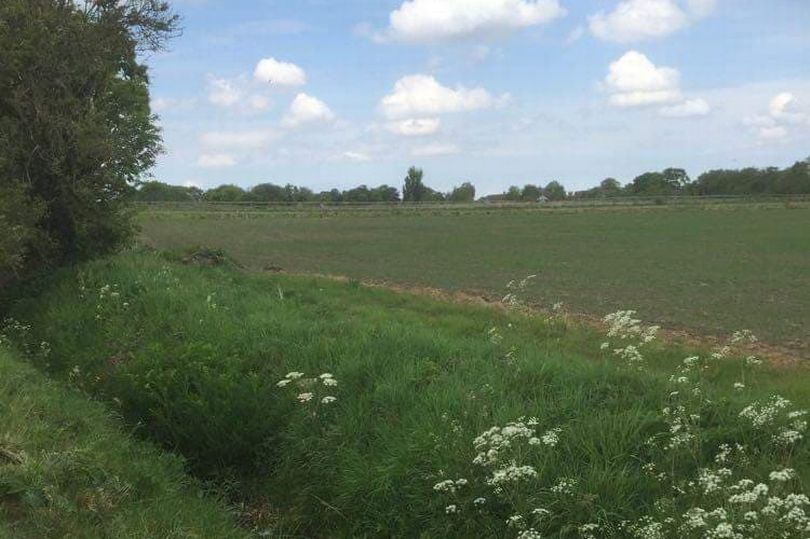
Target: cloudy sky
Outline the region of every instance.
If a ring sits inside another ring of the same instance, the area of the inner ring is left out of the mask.
[[[164,131],[166,151],[154,173],[162,181],[211,187],[225,182],[247,186],[266,181],[304,185],[314,189],[386,183],[398,186],[410,164],[424,168],[428,185],[443,189],[471,180],[482,194],[498,192],[513,184],[562,182],[571,190],[590,187],[609,175],[625,183],[644,171],[680,165],[695,176],[708,168],[775,165],[784,166],[810,155],[810,9],[809,0],[173,0],[183,19],[184,33],[166,52],[149,59],[153,76],[152,104]]]

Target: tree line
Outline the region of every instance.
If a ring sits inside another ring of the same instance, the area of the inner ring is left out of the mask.
[[[476,200],[488,202],[533,202],[637,196],[728,195],[810,194],[810,157],[784,169],[773,167],[764,168],[720,169],[707,171],[693,181],[683,168],[669,168],[656,172],[645,172],[623,186],[616,178],[607,178],[591,189],[569,192],[559,181],[552,181],[544,185],[527,184],[522,187],[513,185],[502,193],[476,198],[476,188],[471,182],[464,182],[447,192],[435,190],[424,183],[424,171],[412,166],[404,179],[401,193],[397,188],[384,184],[374,187],[363,185],[347,190],[334,189],[318,192],[291,184],[281,185],[262,183],[247,189],[231,184],[225,184],[206,190],[195,187],[182,187],[151,180],[141,184],[135,195],[136,200],[144,202],[178,202],[189,201],[293,203],[297,202],[352,203],[387,202],[472,202]]]

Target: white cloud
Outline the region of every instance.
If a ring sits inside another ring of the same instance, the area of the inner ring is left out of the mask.
[[[200,141],[203,147],[218,150],[234,149],[239,150],[252,150],[264,148],[271,142],[278,138],[278,134],[270,130],[253,130],[251,131],[218,131],[205,133],[200,137]]]
[[[578,41],[583,37],[585,33],[585,29],[583,25],[578,25],[569,33],[565,41],[565,44],[570,45]]]
[[[389,122],[386,127],[392,133],[404,136],[424,136],[434,134],[439,131],[442,121],[438,118],[412,118],[398,121]]]
[[[284,127],[293,128],[306,124],[331,122],[336,117],[324,102],[316,98],[303,93],[299,93],[292,102],[289,109],[282,119],[282,124]]]
[[[304,85],[306,82],[306,75],[304,70],[295,64],[286,62],[279,61],[274,58],[267,58],[259,61],[254,70],[254,78],[259,81],[277,86],[291,87]]]
[[[413,42],[431,42],[466,38],[475,36],[501,34],[517,29],[544,24],[567,13],[557,0],[407,0],[389,15],[390,25],[384,38]]]
[[[460,153],[460,149],[457,145],[453,144],[436,143],[414,148],[411,152],[411,155],[415,157],[426,157],[451,155]]]
[[[667,67],[657,67],[643,54],[636,51],[629,51],[619,59],[611,63],[605,81],[605,86],[611,94],[609,101],[611,105],[623,107],[641,106],[645,105],[675,103],[681,100],[681,94],[679,86],[679,72],[675,69]]]
[[[249,97],[248,102],[248,106],[252,109],[256,111],[262,111],[266,110],[270,107],[272,103],[270,99],[265,96],[260,95],[256,94]]]
[[[772,127],[762,127],[758,129],[758,134],[760,138],[765,139],[780,139],[785,138],[788,134],[787,129],[783,126],[774,126]]]
[[[495,99],[483,88],[474,88],[470,89],[460,86],[453,89],[442,85],[432,76],[421,74],[417,74],[401,78],[395,84],[393,93],[382,98],[380,106],[383,113],[390,118],[405,118],[417,116],[423,116],[488,108],[500,103]]]
[[[693,17],[698,18],[706,17],[712,14],[716,8],[717,0],[687,0],[687,6]]]
[[[361,152],[351,151],[347,151],[340,155],[344,159],[355,162],[367,162],[371,160],[370,156],[365,153]]]
[[[760,139],[767,140],[785,139],[794,129],[810,126],[810,115],[799,108],[799,103],[795,95],[790,92],[780,92],[772,97],[768,103],[768,113],[751,116],[743,119],[743,124],[751,127]]]
[[[669,117],[681,117],[704,116],[708,115],[712,111],[710,106],[703,98],[687,99],[681,103],[670,106],[663,107],[659,111],[661,115]]]
[[[209,79],[209,91],[208,98],[211,103],[219,106],[228,107],[233,106],[241,101],[243,94],[241,89],[236,86],[233,82],[226,79],[222,79],[211,77]]]
[[[593,35],[602,40],[626,43],[664,37],[684,28],[696,20],[708,16],[715,8],[716,0],[686,0],[685,10],[674,0],[623,0],[609,14],[603,11],[589,17],[589,27]]]
[[[234,166],[238,163],[233,157],[227,154],[203,154],[198,157],[197,165],[204,168],[221,168]]]

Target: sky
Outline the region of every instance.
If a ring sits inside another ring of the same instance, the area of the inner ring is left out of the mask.
[[[165,150],[153,172],[156,180],[206,188],[229,182],[245,187],[265,182],[302,185],[315,190],[386,184],[399,187],[409,166],[424,168],[426,184],[443,191],[470,180],[481,195],[501,192],[510,186],[560,181],[571,191],[590,187],[609,176],[626,183],[645,171],[682,166],[694,177],[707,169],[752,166],[787,166],[810,155],[810,0],[174,0],[171,5],[182,18],[183,34],[170,43],[168,50],[148,58],[152,83],[152,106],[163,132]]]

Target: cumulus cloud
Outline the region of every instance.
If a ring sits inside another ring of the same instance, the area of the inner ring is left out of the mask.
[[[503,34],[517,29],[544,24],[556,18],[564,16],[566,12],[557,0],[407,0],[401,4],[399,8],[390,13],[388,31],[379,39],[391,39],[410,42],[431,42],[469,38],[470,37]]]
[[[404,136],[424,136],[434,134],[440,130],[441,122],[439,118],[413,118],[397,121],[389,122],[386,127],[392,133]]]
[[[201,155],[200,155],[197,161],[198,166],[205,168],[221,168],[234,166],[238,163],[233,157],[227,154],[218,153],[216,154],[210,154],[206,153]]]
[[[396,82],[392,93],[382,98],[380,105],[382,111],[388,118],[404,118],[425,116],[489,108],[498,104],[499,100],[494,98],[483,88],[475,88],[469,89],[459,85],[455,89],[441,85],[434,77],[422,74],[417,74],[401,78]],[[499,99],[506,99],[505,95]]]
[[[228,79],[209,76],[208,81],[208,101],[217,106],[237,109],[244,113],[254,113],[264,111],[270,107],[271,103],[269,98],[257,92],[256,87],[252,88],[249,80],[244,76],[233,79]]]
[[[646,105],[675,103],[681,100],[681,94],[679,86],[680,75],[676,69],[665,67],[657,67],[643,54],[636,51],[629,51],[620,58],[610,64],[608,74],[605,79],[605,86],[611,94],[609,100],[610,104],[621,107],[629,107]]]
[[[240,102],[243,96],[242,90],[233,82],[226,79],[221,79],[214,77],[210,77],[208,82],[209,88],[208,99],[211,103],[219,106],[228,107],[235,105]]]
[[[256,66],[254,72],[254,78],[260,82],[269,83],[276,86],[288,87],[303,86],[306,82],[306,74],[304,70],[295,64],[287,62],[279,61],[271,57],[259,61]]]
[[[789,136],[792,129],[810,126],[810,114],[801,109],[800,104],[795,95],[790,92],[780,92],[772,97],[768,103],[768,109],[766,114],[759,114],[744,118],[743,123],[751,128],[760,139],[767,140],[783,139]]]
[[[592,34],[599,39],[622,43],[633,42],[664,37],[684,28],[696,20],[707,16],[715,9],[715,0],[687,0],[684,9],[674,0],[623,0],[610,12],[601,12],[589,17],[589,27]]]
[[[287,112],[282,119],[282,126],[290,128],[296,128],[307,124],[320,123],[327,123],[333,121],[335,116],[326,104],[322,101],[316,98],[303,93],[299,93],[292,102]]]
[[[685,100],[681,103],[661,108],[659,112],[661,115],[669,117],[682,117],[705,116],[711,112],[711,107],[704,99],[699,98]]]
[[[460,153],[460,149],[456,144],[440,143],[436,143],[417,147],[411,151],[411,155],[415,157],[426,157],[452,155]]]

